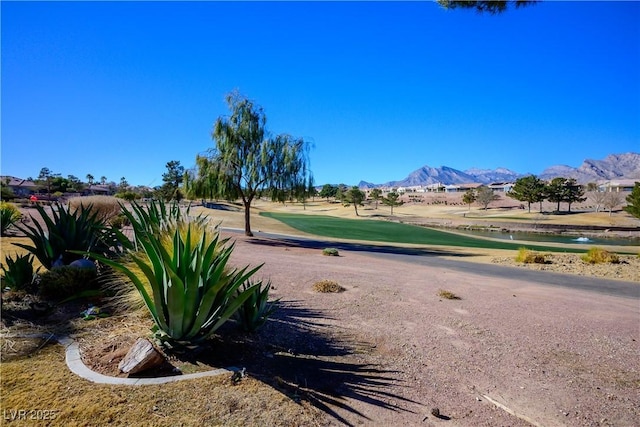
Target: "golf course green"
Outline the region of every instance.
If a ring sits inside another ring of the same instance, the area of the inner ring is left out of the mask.
[[[311,215],[271,212],[262,212],[260,215],[278,220],[291,227],[303,232],[319,236],[352,240],[443,246],[496,249],[516,250],[522,246],[532,250],[551,252],[586,252],[586,250],[564,248],[555,246],[527,245],[471,237],[424,227],[387,221],[363,219],[349,219],[318,215]]]

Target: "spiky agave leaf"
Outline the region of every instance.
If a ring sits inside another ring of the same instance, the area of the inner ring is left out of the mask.
[[[153,232],[140,223],[136,224],[142,232],[137,239],[140,251],[128,254],[139,270],[134,270],[118,260],[110,260],[105,257],[97,257],[100,261],[125,274],[140,293],[158,329],[157,333],[161,338],[182,343],[195,343],[207,338],[226,322],[253,292],[253,287],[237,293],[240,286],[262,266],[251,269],[230,270],[227,266],[234,245],[225,246],[227,240],[222,240],[215,229],[213,238],[208,235],[204,222],[186,223],[179,219],[174,225],[161,230],[157,227]],[[148,221],[147,212],[142,212],[143,221]],[[134,216],[130,211],[126,215]]]
[[[234,316],[245,331],[252,332],[256,330],[265,323],[268,318],[277,310],[276,304],[280,299],[270,302],[268,301],[271,284],[269,280],[265,285],[261,280],[253,285],[250,280],[239,289],[244,290],[253,287],[254,291],[246,301],[241,306]]]
[[[82,258],[82,254],[73,251],[90,251],[105,252],[108,245],[102,242],[104,224],[98,217],[96,212],[91,212],[91,206],[82,206],[72,211],[71,209],[60,204],[54,204],[49,215],[41,205],[35,205],[44,223],[46,230],[36,221],[32,219],[35,226],[23,225],[16,226],[32,241],[32,245],[20,244],[16,243],[16,245],[34,254],[46,269],[51,269],[54,263],[60,258],[65,265],[77,259]]]

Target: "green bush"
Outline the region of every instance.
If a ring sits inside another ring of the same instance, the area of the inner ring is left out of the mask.
[[[339,256],[339,252],[338,249],[334,248],[325,248],[322,253],[326,256]]]
[[[37,220],[32,219],[33,226],[24,224],[16,226],[32,241],[32,246],[24,244],[15,243],[15,245],[27,250],[39,260],[45,268],[49,270],[56,264],[68,265],[73,261],[83,257],[82,253],[90,250],[100,253],[106,253],[114,243],[104,228],[104,222],[98,218],[98,212],[91,212],[91,206],[81,206],[73,211],[69,208],[57,203],[52,206],[50,215],[40,204],[35,206],[45,224],[44,229]],[[75,253],[70,251],[80,251]]]
[[[0,236],[5,236],[7,231],[17,223],[21,219],[21,214],[19,210],[13,204],[2,201],[0,201]]]
[[[239,323],[244,331],[253,332],[263,325],[271,314],[277,309],[276,305],[268,300],[271,283],[269,282],[263,287],[262,281],[253,285],[249,280],[238,289],[238,294],[250,288],[255,289],[243,304],[239,308],[233,316]]]
[[[109,221],[110,225],[113,227],[117,229],[121,229],[126,226],[130,225],[130,224],[126,216],[122,214],[112,217]]]
[[[12,200],[16,198],[15,194],[13,192],[10,187],[4,183],[0,181],[0,196],[1,200]]]
[[[29,290],[35,279],[37,271],[34,272],[33,265],[33,255],[28,254],[26,255],[16,255],[16,259],[13,259],[10,255],[5,258],[5,265],[0,266],[3,272],[2,285],[15,290]]]
[[[537,252],[531,251],[529,249],[522,247],[524,248],[519,248],[518,253],[515,259],[517,263],[518,262],[527,264],[531,263],[542,264],[547,263],[545,255]]]
[[[594,247],[589,249],[589,251],[581,257],[583,261],[591,264],[608,263],[617,263],[621,262],[617,254],[613,253],[601,248]]]
[[[123,192],[119,192],[115,194],[115,197],[118,198],[128,201],[133,201],[140,198],[140,195],[130,191],[127,191]]]
[[[38,286],[39,292],[44,298],[51,299],[61,300],[88,290],[95,290],[99,289],[99,283],[97,279],[97,273],[95,269],[84,268],[80,268],[72,266],[60,266],[52,269],[40,275],[40,281]]]
[[[149,210],[134,204],[134,212],[123,209],[136,234],[136,244],[140,246],[139,252],[130,247],[122,261],[109,259],[98,254],[92,254],[95,258],[125,275],[140,294],[155,323],[154,329],[157,338],[171,343],[186,344],[195,344],[209,337],[232,316],[255,291],[256,285],[237,291],[260,267],[229,270],[227,266],[234,245],[225,246],[227,240],[220,240],[217,232],[211,237],[207,232],[207,224],[202,221],[191,222],[187,217],[162,224],[162,211],[167,211],[163,202]],[[139,269],[130,268],[127,263],[132,260]]]

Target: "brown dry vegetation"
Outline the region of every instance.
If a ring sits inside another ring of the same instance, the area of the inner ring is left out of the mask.
[[[313,288],[316,292],[327,293],[335,293],[344,292],[345,288],[339,285],[336,281],[330,280],[322,280],[314,283]]]
[[[250,425],[299,426],[316,425],[321,412],[305,402],[298,403],[285,392],[266,385],[258,380],[248,377],[234,385],[229,376],[198,379],[155,386],[130,387],[94,384],[77,377],[68,370],[64,362],[64,349],[58,345],[50,345],[30,357],[2,364],[2,407],[6,412],[19,409],[53,411],[56,418],[47,425],[73,426],[102,425],[131,426],[136,425],[172,426],[231,425]],[[33,420],[11,422],[5,418],[3,422],[9,425],[35,425]]]

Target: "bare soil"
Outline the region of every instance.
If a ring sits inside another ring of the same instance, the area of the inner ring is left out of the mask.
[[[266,262],[259,275],[274,281],[273,298],[281,298],[280,309],[261,331],[253,335],[238,333],[230,324],[223,334],[197,353],[172,356],[171,365],[186,372],[229,365],[247,369],[248,376],[281,388],[325,411],[328,424],[415,425],[436,425],[447,419],[450,425],[472,426],[516,425],[637,425],[640,421],[640,342],[638,301],[544,286],[512,279],[504,280],[384,260],[344,250],[339,257],[322,256],[321,251],[283,245],[268,239],[232,236],[236,243],[232,261],[239,265]],[[142,332],[139,327],[128,336],[121,331],[105,340],[105,333],[81,338],[86,362],[101,372],[117,375],[116,365],[125,347]],[[341,293],[317,293],[312,286],[320,280],[334,280],[347,290]],[[443,289],[455,293],[461,300],[448,300],[438,296]],[[438,408],[439,418],[430,411]]]

